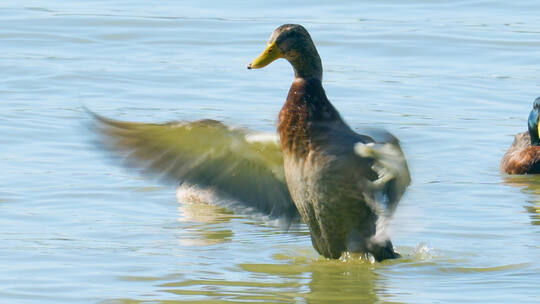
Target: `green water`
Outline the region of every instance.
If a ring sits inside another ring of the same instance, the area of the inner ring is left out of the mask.
[[[538,303],[540,275],[540,178],[532,176],[510,177],[499,174],[498,164],[513,135],[526,129],[526,120],[533,101],[540,93],[540,39],[539,2],[526,0],[515,4],[504,1],[342,1],[332,5],[317,0],[308,6],[302,1],[237,2],[119,1],[6,1],[0,5],[0,303],[501,303]],[[398,207],[390,228],[393,243],[404,258],[375,265],[355,258],[338,261],[324,260],[313,250],[306,225],[294,226],[287,232],[266,221],[206,205],[184,204],[176,200],[175,189],[128,168],[95,145],[82,104],[110,118],[151,122],[211,118],[261,131],[272,131],[293,77],[290,66],[281,60],[262,70],[246,71],[245,65],[261,52],[272,30],[282,23],[301,23],[311,32],[326,69],[323,83],[332,102],[352,128],[384,127],[401,139],[414,181]]]

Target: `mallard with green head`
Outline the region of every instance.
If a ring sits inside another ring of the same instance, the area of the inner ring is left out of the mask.
[[[336,259],[346,252],[370,254],[378,261],[398,257],[384,229],[410,182],[408,167],[397,139],[385,130],[373,130],[369,136],[355,133],[343,120],[327,98],[322,85],[322,67],[321,60],[309,34],[302,25],[286,24],[274,30],[263,53],[248,65],[248,69],[262,68],[278,58],[284,58],[292,64],[295,76],[284,105],[279,114],[278,136],[258,133],[244,129],[228,127],[221,122],[210,120],[156,124],[121,122],[95,115],[98,128],[107,147],[123,152],[127,159],[149,171],[158,172],[165,179],[211,190],[220,195],[228,207],[244,211],[254,211],[289,224],[300,219],[309,227],[313,246],[324,257]]]
[[[540,97],[534,101],[533,106],[528,119],[528,131],[515,135],[513,142],[504,155],[501,162],[500,167],[501,171],[510,174],[536,174],[540,173],[540,140],[539,136],[540,132],[539,125],[540,113]]]

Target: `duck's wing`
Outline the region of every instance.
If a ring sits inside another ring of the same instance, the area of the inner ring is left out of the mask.
[[[221,195],[230,199],[241,208],[284,220],[288,224],[298,217],[298,212],[291,198],[284,178],[283,159],[276,136],[251,132],[244,129],[230,128],[216,120],[203,120],[192,122],[173,122],[162,124],[152,124],[118,121],[106,118],[90,112],[95,118],[95,128],[101,136],[102,142],[106,148],[116,151],[127,160],[128,165],[141,168],[148,172],[155,173],[164,180],[179,183],[185,182],[217,191]],[[228,207],[231,203],[231,200],[227,200]]]
[[[371,130],[368,137],[364,136],[354,146],[355,154],[359,157],[372,160],[372,170],[377,173],[378,179],[368,182],[366,193],[369,193],[369,200],[377,211],[388,217],[393,214],[399,201],[404,193],[411,180],[407,162],[399,143],[399,140],[390,133],[384,130]],[[370,138],[374,141],[369,142],[365,138]]]

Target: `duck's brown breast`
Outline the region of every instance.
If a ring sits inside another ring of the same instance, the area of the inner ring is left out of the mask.
[[[293,82],[289,91],[286,101],[279,114],[278,133],[280,136],[280,142],[283,153],[289,153],[301,158],[305,158],[310,150],[315,150],[319,146],[324,145],[328,139],[329,130],[339,128],[345,125],[336,109],[331,105],[326,96],[320,80],[316,78],[308,79],[296,78]]]
[[[513,143],[509,148],[501,160],[500,170],[508,174],[536,174],[540,173],[540,146],[532,146],[530,143],[530,136],[528,132],[524,132],[516,135]]]

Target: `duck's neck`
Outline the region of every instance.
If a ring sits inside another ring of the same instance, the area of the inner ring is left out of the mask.
[[[293,67],[295,75],[295,78],[309,79],[314,78],[322,80],[322,76],[323,72],[322,63],[320,57],[316,48],[311,40],[307,41],[300,39],[296,48],[287,52],[285,58],[290,62]]]
[[[540,140],[538,130],[538,120],[539,114],[537,109],[533,109],[530,114],[528,120],[528,129],[531,141],[531,145],[534,146],[540,146]]]
[[[309,79],[314,78],[320,81],[322,80],[322,64],[320,59],[315,49],[316,58],[306,60],[306,57],[299,56],[295,61],[290,63],[292,63],[295,75],[295,79]]]
[[[286,108],[291,106],[303,110],[301,112],[309,115],[305,117],[313,121],[318,120],[331,120],[339,116],[337,112],[330,102],[327,97],[320,78],[316,77],[302,78],[304,77],[296,77],[292,82],[284,107]]]
[[[530,129],[529,128],[529,133],[531,141],[531,145],[534,146],[540,146],[540,139],[538,135],[538,131],[533,131]]]
[[[284,152],[290,152],[301,155],[305,155],[312,144],[326,132],[330,128],[336,125],[344,124],[339,114],[326,97],[320,78],[315,77],[307,78],[296,77],[293,82],[290,89],[285,103],[279,114],[278,131],[280,138],[281,147]]]

